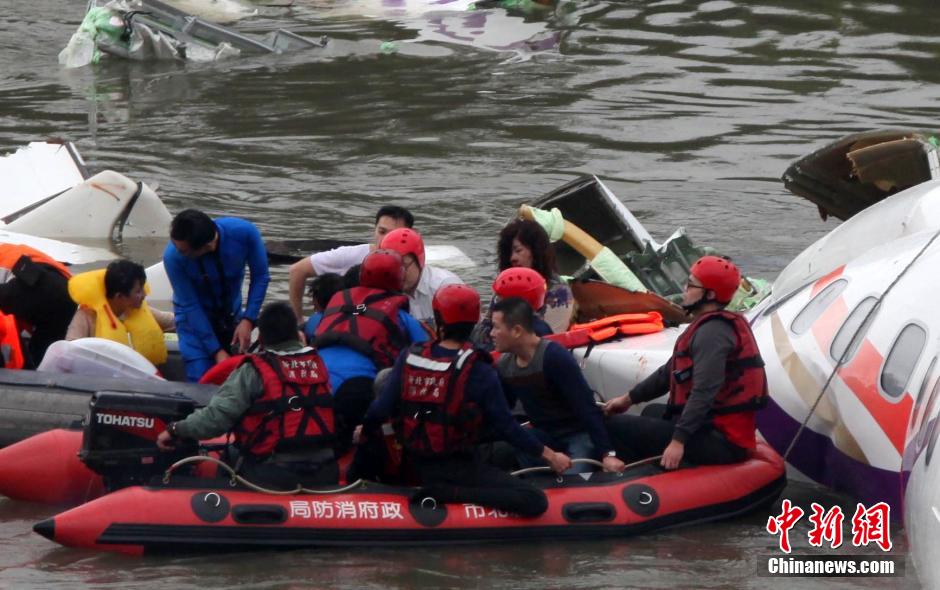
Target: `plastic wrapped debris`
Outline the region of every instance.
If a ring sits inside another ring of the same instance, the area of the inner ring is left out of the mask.
[[[298,50],[324,48],[327,42],[326,37],[309,39],[284,30],[274,31],[263,39],[243,34],[180,10],[172,5],[158,0],[113,0],[101,8],[93,0],[81,26],[60,56],[60,62],[67,67],[77,67],[98,61],[100,52],[135,61],[215,61],[247,54],[279,53]]]
[[[502,8],[508,10],[517,11],[526,14],[538,13],[553,9],[553,2],[549,1],[529,0],[479,0],[469,7],[472,10],[477,10],[495,8]]]
[[[100,58],[100,52],[97,47],[97,40],[102,34],[114,39],[119,39],[124,31],[124,22],[116,12],[106,7],[92,7],[86,14],[78,30],[72,36],[66,47],[59,53],[58,60],[61,65],[67,68],[76,68],[98,62]]]
[[[742,278],[741,284],[731,301],[726,308],[731,311],[744,311],[752,308],[769,295],[772,289],[772,282],[764,279],[746,277],[748,278]]]
[[[50,346],[37,370],[41,371],[72,374],[96,377],[103,377],[163,380],[155,366],[131,347],[110,340],[99,338],[83,338],[72,341],[57,341]]]

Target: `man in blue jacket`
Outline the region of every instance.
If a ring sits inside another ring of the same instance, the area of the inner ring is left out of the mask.
[[[187,380],[197,381],[212,365],[229,357],[232,352],[248,350],[251,332],[257,319],[270,279],[266,253],[259,230],[250,222],[237,218],[221,218],[213,220],[200,210],[186,209],[172,220],[170,235],[171,239],[164,252],[164,266],[173,289],[173,300],[180,351],[185,363]],[[251,272],[247,303],[243,310],[241,293],[246,264]]]

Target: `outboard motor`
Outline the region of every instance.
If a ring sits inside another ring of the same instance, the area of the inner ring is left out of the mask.
[[[195,409],[197,403],[182,394],[157,394],[102,391],[92,397],[89,417],[84,429],[83,442],[79,457],[89,468],[102,476],[109,491],[132,485],[142,485],[161,475],[175,461],[198,453],[198,444],[194,441],[176,441],[177,448],[169,452],[162,452],[156,445],[156,439],[170,422],[182,419]]]

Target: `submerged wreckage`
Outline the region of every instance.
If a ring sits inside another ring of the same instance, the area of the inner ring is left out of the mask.
[[[332,56],[355,50],[346,40],[329,41],[326,36],[306,37],[281,29],[262,36],[241,33],[222,24],[257,14],[251,4],[237,0],[110,0],[92,0],[79,29],[59,55],[59,63],[71,69],[98,61],[102,53],[136,61],[206,62],[246,55],[275,54],[299,50],[322,50]],[[559,46],[567,28],[578,20],[577,2],[544,2],[536,0],[350,0],[317,7],[317,16],[327,19],[353,16],[389,20],[399,28],[416,31],[417,37],[402,42],[453,44],[522,55],[553,50]],[[375,52],[394,53],[404,49],[397,39],[376,43]],[[291,0],[270,0],[278,5],[290,4]]]
[[[32,246],[67,264],[83,264],[116,258],[109,246],[114,240],[165,237],[171,215],[152,188],[142,182],[135,182],[116,172],[107,170],[91,175],[74,146],[67,142],[33,142],[0,160],[0,175],[6,188],[0,208],[0,241]]]
[[[781,179],[788,190],[816,204],[823,219],[831,215],[845,221],[857,213],[889,196],[927,181],[940,179],[940,159],[937,154],[940,141],[937,137],[908,130],[886,130],[849,135],[802,158],[788,168]]]
[[[308,49],[323,49],[327,44],[327,37],[311,39],[280,29],[258,38],[238,33],[230,29],[182,11],[158,0],[114,0],[102,6],[93,1],[79,29],[59,56],[59,63],[68,67],[80,67],[98,60],[99,52],[137,61],[163,60],[178,61],[212,61],[247,54],[266,54]]]

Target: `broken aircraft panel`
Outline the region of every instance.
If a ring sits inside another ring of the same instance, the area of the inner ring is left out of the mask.
[[[817,205],[824,221],[829,215],[845,220],[884,198],[929,180],[940,178],[940,161],[938,157],[938,139],[931,134],[907,130],[885,130],[859,133],[847,136],[800,159],[787,168],[782,178],[786,188],[796,195],[807,199]]]

